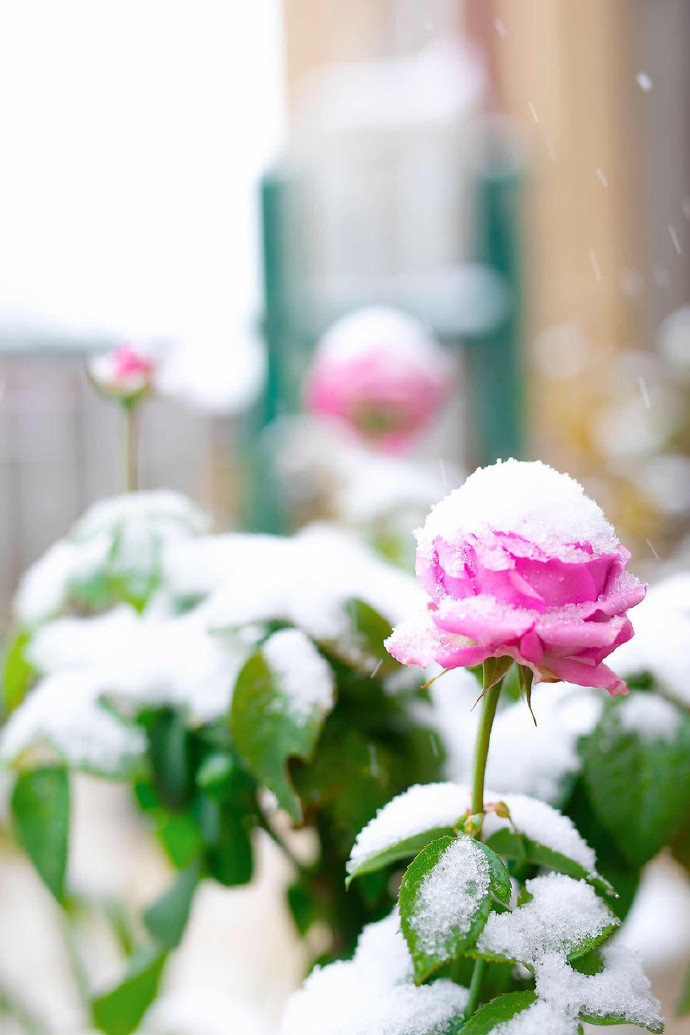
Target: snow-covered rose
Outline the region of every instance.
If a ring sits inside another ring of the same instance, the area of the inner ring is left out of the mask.
[[[507,656],[532,669],[537,680],[568,682],[607,689],[611,694],[626,693],[627,687],[603,662],[610,653],[634,634],[626,611],[644,598],[645,587],[625,570],[630,557],[600,509],[575,480],[539,462],[508,461],[478,470],[432,510],[423,528],[418,531],[417,576],[430,598],[426,610],[398,626],[387,642],[388,649],[401,663],[425,665],[435,661],[445,668],[476,665],[491,657]]]
[[[93,356],[88,363],[89,376],[99,390],[121,401],[130,402],[151,390],[156,369],[155,361],[151,356],[133,348],[128,345],[121,345],[107,352]]]
[[[307,407],[314,413],[347,425],[361,437],[385,450],[396,451],[404,447],[438,412],[452,390],[453,378],[449,357],[417,321],[398,311],[382,308],[366,308],[337,321],[320,342],[307,380],[306,393]]]

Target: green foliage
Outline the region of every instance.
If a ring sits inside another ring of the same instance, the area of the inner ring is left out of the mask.
[[[431,842],[443,837],[449,837],[454,833],[451,827],[442,827],[429,829],[394,843],[384,848],[380,851],[364,859],[360,865],[349,871],[347,883],[364,874],[377,871],[391,864],[414,856]]]
[[[372,672],[381,677],[393,673],[399,668],[398,664],[385,648],[384,642],[390,635],[392,631],[390,624],[382,615],[362,600],[356,598],[349,601],[347,606],[351,621],[351,636],[347,643],[348,648],[353,648],[362,657],[354,658],[352,649],[347,649],[342,658],[367,674]],[[337,650],[336,646],[332,645],[332,649]]]
[[[615,700],[606,704],[597,728],[583,747],[583,777],[588,797],[601,823],[613,839],[618,850],[630,864],[640,867],[650,860],[677,835],[685,823],[690,802],[690,766],[686,763],[690,753],[690,716],[679,714],[679,727],[673,739],[653,739],[645,733],[624,729],[617,713]]]
[[[612,885],[595,871],[590,871],[574,860],[546,846],[528,838],[519,832],[508,827],[502,827],[486,841],[496,852],[519,865],[527,864],[547,868],[574,878],[586,880],[599,890],[609,895],[613,892]]]
[[[401,927],[413,961],[415,980],[419,984],[443,966],[447,961],[464,954],[473,947],[487,920],[491,910],[493,897],[506,906],[509,901],[511,889],[509,876],[501,860],[486,846],[462,835],[460,839],[485,855],[489,863],[489,886],[484,894],[476,899],[475,908],[469,919],[469,926],[456,926],[449,932],[442,945],[431,951],[426,946],[426,939],[419,934],[420,892],[424,883],[434,872],[446,850],[457,841],[453,836],[443,837],[427,845],[413,861],[405,873],[399,895]],[[476,884],[473,878],[466,881],[466,890],[472,896],[476,891]],[[457,874],[458,885],[462,878],[462,874]]]
[[[70,796],[68,775],[64,767],[45,767],[22,773],[18,776],[12,796],[12,811],[19,838],[41,878],[57,900],[62,903],[64,896],[69,840]]]
[[[148,951],[132,961],[123,980],[117,986],[92,1000],[93,1021],[97,1029],[108,1035],[129,1035],[137,1029],[144,1015],[156,996],[166,956],[166,951]]]
[[[686,974],[677,1008],[677,1012],[678,1016],[686,1016],[690,1014],[690,967]]]
[[[311,759],[320,731],[322,719],[320,715],[294,716],[276,680],[260,652],[255,652],[244,665],[238,677],[234,692],[231,713],[232,734],[238,751],[257,780],[274,793],[280,805],[298,823],[302,817],[301,803],[290,782],[288,774],[288,761],[294,758],[305,760]]]
[[[26,649],[31,639],[31,633],[25,629],[19,629],[9,640],[4,649],[3,710],[7,715],[21,704],[30,686],[35,674],[33,667],[27,658]]]
[[[187,924],[193,898],[200,876],[201,868],[198,859],[181,872],[171,887],[144,912],[144,922],[151,936],[164,947],[171,950],[180,943]]]
[[[496,999],[479,1009],[466,1023],[462,1029],[462,1035],[490,1035],[499,1025],[507,1022],[520,1013],[527,1009],[536,1002],[537,998],[534,992],[528,991],[520,991],[507,994]]]

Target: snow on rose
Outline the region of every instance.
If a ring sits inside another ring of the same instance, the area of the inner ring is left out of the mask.
[[[625,570],[630,557],[600,509],[575,480],[539,462],[509,460],[478,470],[431,511],[423,528],[417,532],[417,577],[430,598],[425,610],[401,623],[386,642],[390,653],[403,663],[425,665],[435,661],[445,669],[479,664],[489,658],[509,657],[532,670],[537,680],[567,682],[606,689],[613,695],[627,692],[626,684],[603,663],[607,656],[634,634],[626,611],[643,599],[646,587]]]
[[[454,383],[449,357],[419,322],[403,313],[383,308],[368,308],[356,312],[337,322],[320,341],[306,384],[306,401],[308,409],[318,415],[345,425],[370,443],[385,451],[396,452],[408,445],[415,435],[428,425],[447,400]]]

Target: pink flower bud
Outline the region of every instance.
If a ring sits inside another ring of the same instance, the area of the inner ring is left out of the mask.
[[[615,649],[634,634],[626,612],[644,598],[646,587],[625,570],[630,557],[600,509],[575,480],[539,462],[506,461],[477,471],[432,510],[418,536],[417,576],[430,598],[425,611],[398,626],[385,645],[401,663],[426,665],[434,661],[446,668],[472,666],[494,657],[509,657],[533,670],[538,681],[561,681],[606,689],[612,694],[625,694],[628,688],[602,661]]]
[[[151,390],[156,369],[156,364],[152,357],[127,345],[121,345],[108,352],[95,355],[88,361],[88,370],[91,380],[101,392],[123,402],[131,402]]]

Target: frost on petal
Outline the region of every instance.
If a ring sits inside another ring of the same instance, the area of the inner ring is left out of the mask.
[[[514,960],[533,965],[547,954],[559,954],[564,958],[596,942],[620,922],[588,884],[557,873],[551,873],[527,881],[525,886],[532,899],[511,912],[491,914],[477,942],[478,951],[492,957]]]
[[[357,836],[348,865],[348,872],[352,873],[369,859],[390,846],[430,830],[452,826],[470,808],[471,792],[469,787],[448,783],[433,783],[425,785],[416,785],[394,798],[379,810],[377,814]]]

